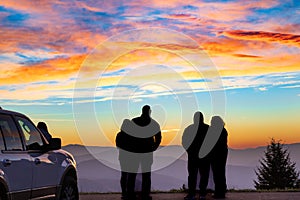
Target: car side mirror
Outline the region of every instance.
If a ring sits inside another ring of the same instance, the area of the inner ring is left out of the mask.
[[[35,142],[29,145],[27,145],[27,150],[41,150],[41,145],[40,147],[39,143]]]
[[[59,138],[54,138],[50,139],[48,147],[49,150],[56,150],[61,149],[61,139]]]

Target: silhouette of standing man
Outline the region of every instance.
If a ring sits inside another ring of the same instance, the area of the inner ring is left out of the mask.
[[[151,186],[151,168],[153,161],[153,153],[159,146],[161,142],[161,133],[159,124],[154,120],[150,117],[151,113],[150,105],[145,105],[142,109],[142,113],[140,117],[135,118],[131,120],[125,119],[122,125],[121,132],[117,134],[116,141],[117,147],[119,147],[119,158],[121,166],[122,173],[121,177],[122,197],[123,199],[136,200],[136,195],[134,190],[135,188],[135,182],[137,173],[139,166],[141,166],[142,176],[142,200],[150,200],[153,198],[150,196]],[[126,194],[125,199],[123,193],[123,189]],[[126,187],[124,185],[127,183]]]
[[[221,199],[225,198],[226,190],[227,192],[226,177],[226,166],[228,151],[227,139],[228,135],[227,131],[224,127],[225,123],[224,122],[220,116],[213,116],[211,120],[211,126],[209,127],[208,134],[216,135],[220,135],[217,141],[217,142],[209,154],[211,158],[211,164],[215,186],[215,190],[214,197],[216,199]]]
[[[197,176],[199,170],[200,176],[200,199],[205,199],[209,176],[210,164],[208,156],[200,159],[198,155],[202,144],[207,133],[209,126],[204,123],[204,118],[202,112],[196,112],[194,115],[194,123],[187,127],[184,131],[182,138],[182,145],[186,150],[188,154],[188,191],[188,195],[183,200],[195,200],[196,190]]]

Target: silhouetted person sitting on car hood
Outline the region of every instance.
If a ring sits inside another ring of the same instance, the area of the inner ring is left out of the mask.
[[[45,122],[38,122],[37,127],[42,133],[47,140],[48,141],[50,141],[52,138],[51,134],[48,132],[48,130],[47,126]]]

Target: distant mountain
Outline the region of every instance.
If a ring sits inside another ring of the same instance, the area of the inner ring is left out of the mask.
[[[261,147],[254,148],[240,149],[229,149],[229,152],[228,163],[232,165],[244,166],[255,167],[259,165],[259,161],[263,156],[264,158],[264,153],[266,149],[266,145]],[[289,153],[290,153],[291,161],[296,163],[297,168],[300,169],[300,155],[299,157],[300,149],[300,143],[296,143],[292,144],[287,144],[283,147],[287,148]]]
[[[86,147],[81,145],[69,145],[62,148],[73,154],[76,160],[78,169],[79,186],[80,192],[120,192],[120,188],[119,183],[120,175],[118,157],[118,150],[113,147],[100,147],[90,146]],[[168,191],[172,189],[180,189],[184,183],[187,187],[187,157],[181,146],[168,146],[166,147],[161,147],[159,153],[156,154],[153,166],[154,171],[152,173],[152,190]],[[253,180],[257,178],[254,171],[259,165],[259,161],[264,155],[265,147],[257,147],[259,148],[237,149],[229,149],[228,161],[227,162],[227,183],[229,189],[253,189],[254,187]],[[290,154],[292,162],[296,162],[297,169],[300,171],[300,143],[286,145]],[[138,190],[141,186],[141,178],[139,174],[136,185]],[[212,176],[210,179],[209,187],[213,188]]]

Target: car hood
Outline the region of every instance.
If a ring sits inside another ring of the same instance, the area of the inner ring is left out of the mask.
[[[72,154],[65,150],[61,149],[53,151],[57,154],[59,154],[63,155],[67,158],[70,159],[76,166],[76,161],[73,156]]]

